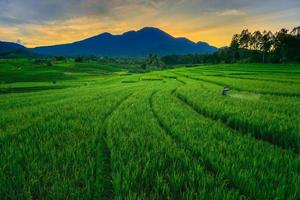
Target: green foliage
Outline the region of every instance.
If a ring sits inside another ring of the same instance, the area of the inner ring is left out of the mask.
[[[274,34],[270,31],[255,31],[252,33],[247,30],[243,30],[240,34],[234,34],[230,46],[230,47],[221,48],[216,52],[212,54],[207,54],[201,55],[197,54],[185,55],[171,55],[162,57],[161,59],[166,65],[189,64],[203,64],[208,63],[212,64],[223,63],[291,63],[295,63],[300,62],[300,27],[296,27],[290,33],[287,29],[283,29]]]
[[[266,60],[267,62],[266,57],[276,57],[272,60],[274,61],[286,63],[287,62],[299,62],[300,48],[300,27],[296,27],[290,32],[286,29],[282,29],[274,34],[270,31],[266,31],[262,32],[258,31],[251,33],[247,30],[244,30],[239,34],[234,35],[231,44],[231,48],[240,48],[259,51],[262,52],[262,60],[263,64]]]

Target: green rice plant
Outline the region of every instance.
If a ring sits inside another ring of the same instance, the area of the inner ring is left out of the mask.
[[[131,89],[124,91],[117,90],[113,91],[108,95],[101,99],[90,100],[87,104],[79,104],[75,101],[69,101],[65,106],[49,106],[38,120],[32,123],[28,127],[21,129],[18,133],[11,135],[8,134],[0,138],[2,156],[0,159],[0,167],[1,171],[0,180],[0,193],[2,198],[7,199],[29,199],[33,198],[54,199],[60,198],[69,199],[93,198],[96,193],[106,197],[102,190],[107,182],[99,172],[97,177],[94,177],[96,170],[102,172],[106,171],[104,163],[106,154],[102,147],[102,131],[104,118],[118,103],[122,99],[127,96]],[[53,113],[49,119],[46,114],[49,110]]]
[[[0,90],[11,89],[10,93],[0,94],[0,199],[300,199],[300,160],[299,155],[300,145],[300,108],[298,80],[300,76],[300,65],[262,65],[256,64],[206,65],[138,74],[127,75],[124,71],[137,69],[141,66],[106,63],[98,61],[75,63],[71,60],[56,62],[50,67],[40,65],[29,59],[0,60]],[[219,94],[225,85],[229,85],[231,90],[226,97]],[[41,89],[33,92],[32,88]],[[54,87],[64,87],[59,90]]]
[[[115,199],[240,199],[244,197],[236,190],[226,188],[225,183],[220,181],[219,177],[215,177],[207,173],[196,159],[194,159],[171,138],[158,123],[152,111],[150,99],[157,87],[149,89],[145,89],[138,91],[121,105],[113,114],[109,121],[107,132],[108,134],[108,146],[111,151],[112,175],[113,180],[114,196]]]
[[[232,130],[218,121],[207,118],[197,112],[191,107],[170,94],[169,92],[158,92],[153,98],[153,107],[161,123],[169,127],[170,131],[174,138],[183,143],[189,149],[197,155],[203,158],[203,163],[209,168],[214,171],[226,180],[227,184],[237,188],[247,197],[251,199],[298,199],[300,196],[299,183],[300,185],[300,176],[299,171],[300,161],[299,156],[271,145],[262,141],[259,141],[248,135],[244,135]]]
[[[231,128],[247,133],[251,134],[258,139],[262,139],[286,149],[290,149],[298,153],[300,149],[300,116],[299,118],[300,105],[297,98],[293,99],[289,99],[289,103],[287,106],[284,102],[285,99],[281,99],[283,103],[275,103],[273,104],[269,101],[264,102],[255,99],[239,98],[228,96],[223,97],[220,93],[222,88],[204,83],[201,87],[199,84],[189,84],[177,90],[176,95],[181,99],[193,106],[196,110],[204,115],[216,120],[220,120]]]
[[[241,91],[245,91],[254,92],[262,94],[280,95],[287,96],[295,96],[299,97],[300,95],[300,89],[299,91],[300,85],[298,84],[294,84],[275,82],[270,83],[269,81],[257,80],[236,79],[236,78],[227,77],[215,76],[217,77],[211,76],[206,76],[196,75],[193,73],[186,73],[179,72],[181,73],[177,73],[177,74],[191,79],[198,80],[210,83],[213,83],[220,86],[228,86],[234,89]]]

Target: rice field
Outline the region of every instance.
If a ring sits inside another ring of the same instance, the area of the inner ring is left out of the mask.
[[[13,81],[0,70],[1,83],[0,90],[0,199],[262,199],[300,199],[300,65],[256,65],[239,64],[235,65],[217,65],[183,68],[139,74],[115,73],[86,75],[78,74],[66,75],[64,70],[50,71],[57,76],[48,80],[45,71],[41,80],[32,75],[18,79],[20,71]],[[225,85],[231,89],[226,96],[220,95]]]

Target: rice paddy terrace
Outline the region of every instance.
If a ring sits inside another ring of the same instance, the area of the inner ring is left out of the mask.
[[[71,70],[64,66],[48,69],[36,76],[28,71],[27,75],[22,76],[25,72],[5,74],[2,67],[0,104],[0,197],[4,199],[264,199],[300,199],[300,65],[247,65],[218,65],[183,68],[139,74],[116,73],[88,76],[83,76],[83,70]],[[225,85],[231,89],[226,97],[220,94]],[[7,77],[21,77],[22,83],[11,80]]]

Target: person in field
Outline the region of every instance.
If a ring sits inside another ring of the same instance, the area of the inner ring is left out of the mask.
[[[226,86],[225,86],[223,90],[221,92],[222,95],[224,96],[228,95],[227,94],[230,90],[230,88]]]

